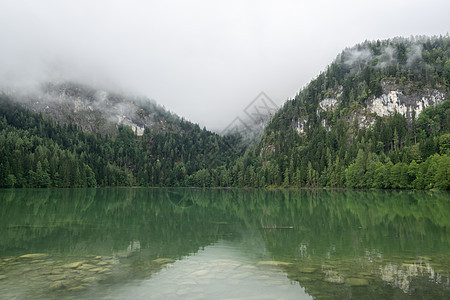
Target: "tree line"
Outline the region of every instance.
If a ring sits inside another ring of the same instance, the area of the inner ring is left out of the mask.
[[[146,129],[142,137],[136,136],[128,126],[118,126],[117,135],[112,137],[91,133],[85,133],[72,124],[60,124],[39,114],[27,110],[4,96],[0,98],[0,180],[0,187],[84,187],[107,186],[184,186],[189,178],[199,170],[210,169],[231,164],[239,155],[238,149],[228,146],[236,143],[236,137],[222,137],[181,119],[178,131],[163,131]]]
[[[449,189],[449,159],[450,107],[449,100],[439,105],[429,107],[418,116],[413,113],[409,118],[398,113],[388,117],[379,117],[364,111],[367,102],[394,88],[402,90],[404,94],[418,95],[433,90],[441,91],[448,100],[450,95],[450,37],[399,39],[364,43],[343,51],[332,64],[293,99],[288,101],[275,115],[266,128],[261,143],[238,159],[230,172],[234,186],[335,187],[372,188],[434,188]],[[328,110],[321,109],[319,103],[329,97],[337,100],[336,107]],[[371,126],[360,125],[362,118],[373,119]],[[303,123],[300,131],[297,123]]]
[[[147,128],[142,136],[136,136],[127,126],[118,126],[116,136],[110,136],[84,132],[71,123],[61,124],[25,109],[4,95],[0,97],[0,187],[86,187],[109,186],[188,186],[211,187],[328,187],[422,189],[434,188],[450,189],[450,101],[428,107],[418,116],[413,115],[409,118],[398,113],[388,117],[368,116],[374,119],[372,126],[361,126],[356,115],[361,114],[367,101],[383,94],[383,83],[403,89],[405,93],[420,93],[431,89],[438,90],[450,97],[450,37],[433,38],[403,39],[369,42],[344,50],[330,66],[276,113],[266,128],[261,141],[247,149],[238,148],[241,137],[237,135],[223,137],[182,119],[175,120],[177,124],[166,130]],[[333,110],[320,110],[319,102],[327,98],[336,98],[339,102]],[[303,122],[303,133],[298,130],[297,122]]]

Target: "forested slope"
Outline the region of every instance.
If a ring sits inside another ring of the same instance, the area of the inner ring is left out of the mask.
[[[450,40],[448,36],[431,38],[423,37],[408,39],[398,38],[393,40],[366,42],[343,51],[329,67],[279,110],[267,127],[261,143],[238,160],[232,169],[230,184],[237,186],[349,187],[360,188],[450,188],[450,105],[449,101],[450,79]]]
[[[161,130],[147,127],[142,136],[137,136],[129,126],[119,125],[117,135],[112,137],[96,133],[85,132],[71,124],[62,124],[26,109],[3,96],[0,101],[0,187],[82,187],[105,186],[174,186],[185,185],[188,177],[199,170],[213,169],[219,166],[225,167],[238,156],[237,149],[228,145],[234,143],[234,137],[222,137],[181,119],[176,125],[176,130]]]
[[[278,111],[266,127],[261,142],[242,153],[238,136],[222,137],[153,106],[142,109],[136,101],[132,102],[133,111],[124,120],[120,115],[124,110],[121,96],[106,96],[73,85],[50,87],[57,97],[50,95],[59,108],[66,104],[61,97],[74,103],[66,109],[54,109],[41,103],[26,108],[4,93],[0,98],[0,187],[147,186],[298,187],[320,187],[450,189],[450,57],[450,37],[436,37],[398,38],[390,40],[365,42],[343,51],[330,65]],[[96,116],[95,105],[99,102],[113,108],[106,112],[116,117],[116,123],[107,123],[108,117],[102,116],[100,123],[90,126],[90,120]],[[106,123],[107,131],[100,125]]]

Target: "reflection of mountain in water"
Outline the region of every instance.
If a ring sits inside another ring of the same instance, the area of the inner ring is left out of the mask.
[[[300,282],[310,295],[349,298],[349,294],[366,299],[384,297],[406,298],[410,295],[421,295],[425,298],[441,298],[450,293],[449,273],[450,269],[449,249],[450,203],[449,193],[386,191],[345,192],[339,191],[267,191],[168,189],[69,189],[65,190],[0,190],[0,256],[19,255],[32,252],[52,253],[56,255],[101,255],[117,257],[123,265],[129,265],[134,275],[143,278],[150,275],[145,268],[195,253],[207,246],[224,239],[231,241],[238,239],[250,249],[248,255],[262,256],[262,251],[270,255],[274,265],[281,268],[291,280]],[[278,266],[276,262],[286,262]]]
[[[75,251],[87,254],[110,254],[111,250],[124,251],[128,248],[135,250],[139,241],[140,252],[152,247],[154,256],[171,254],[175,258],[195,252],[200,248],[217,240],[217,236],[224,226],[213,222],[218,221],[217,213],[206,209],[192,206],[195,199],[186,193],[170,192],[160,189],[68,189],[66,190],[20,190],[2,191],[0,204],[2,208],[0,224],[4,228],[1,232],[0,251],[7,254],[9,250],[17,251],[19,249],[26,253],[27,249],[44,252],[58,252],[69,253]]]
[[[381,276],[382,280],[393,286],[401,289],[405,293],[410,293],[412,290],[412,281],[416,278],[421,277],[427,279],[429,283],[436,284],[442,284],[443,276],[434,269],[431,265],[429,261],[425,260],[423,261],[419,260],[413,263],[403,263],[402,265],[393,263],[388,263],[383,267],[381,267]],[[448,284],[448,273],[447,275],[447,286]],[[446,272],[441,270],[438,272]]]

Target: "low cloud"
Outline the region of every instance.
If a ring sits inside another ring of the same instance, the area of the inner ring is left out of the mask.
[[[422,43],[426,41],[430,37],[416,37],[414,38],[396,38],[391,41],[384,42],[377,51],[377,55],[367,44],[361,44],[349,49],[347,49],[342,53],[343,59],[342,57],[343,62],[352,72],[356,72],[366,65],[373,64],[374,60],[376,63],[375,68],[386,68],[392,66],[396,66],[398,63],[398,52],[393,43],[402,43],[407,47],[406,52],[406,67],[413,67],[414,63],[421,60],[423,48]]]
[[[42,0],[38,1],[20,0],[0,0],[0,87],[18,90],[34,88],[44,81],[58,82],[77,81],[102,89],[131,92],[149,97],[187,119],[221,131],[259,92],[264,91],[279,105],[290,98],[328,65],[341,50],[362,41],[420,34],[433,35],[445,34],[449,29],[448,13],[450,6],[448,0],[430,0],[425,7],[420,0],[400,1],[377,0],[356,4],[354,0],[331,1],[325,0],[306,2],[289,0],[278,2],[263,0],[236,1],[174,0],[161,1],[111,0]],[[371,57],[368,49],[360,49],[348,56],[348,62],[357,68]],[[379,63],[381,67],[395,63],[395,51],[387,48]],[[367,22],[367,11],[374,16],[381,16],[387,20],[395,20],[397,26],[392,26],[392,22]],[[417,22],[425,15],[434,15],[428,22]]]
[[[417,43],[415,45],[414,43],[409,51],[408,50],[407,57],[407,65],[408,67],[412,67],[414,63],[421,60],[422,58],[422,54],[423,48],[421,44]]]
[[[365,47],[360,49],[359,47],[355,47],[357,48],[350,49],[344,52],[344,64],[345,64],[351,68],[353,72],[355,72],[361,69],[361,68],[369,63],[373,57],[373,55],[370,49]]]
[[[388,45],[388,46],[382,49],[382,53],[379,55],[378,60],[376,67],[381,68],[385,68],[392,65],[397,65],[396,52],[395,48],[390,45]]]

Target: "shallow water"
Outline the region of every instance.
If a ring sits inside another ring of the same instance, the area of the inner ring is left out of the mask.
[[[440,192],[368,191],[274,191],[118,188],[114,189],[0,190],[0,299],[245,299],[450,299],[450,193]]]

